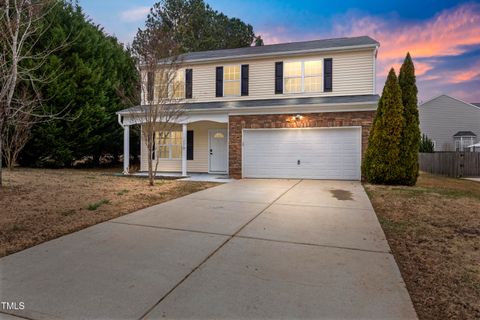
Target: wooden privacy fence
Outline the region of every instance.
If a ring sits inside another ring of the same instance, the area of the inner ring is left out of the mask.
[[[480,176],[480,152],[436,152],[434,153],[419,153],[419,166],[421,171],[423,171],[435,174],[444,175],[452,177],[465,177]]]

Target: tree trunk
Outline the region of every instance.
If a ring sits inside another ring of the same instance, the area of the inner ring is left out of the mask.
[[[4,188],[3,187],[2,174],[2,169],[3,165],[2,160],[3,159],[2,152],[2,126],[0,123],[0,189]]]
[[[150,156],[148,158],[148,166],[149,184],[150,186],[154,186],[154,179],[152,158],[151,157],[152,152],[150,150],[149,154]],[[147,149],[151,150],[152,148],[150,147]]]

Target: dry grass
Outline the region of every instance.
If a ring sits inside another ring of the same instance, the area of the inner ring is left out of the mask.
[[[371,199],[405,281],[420,319],[480,319],[480,183],[471,181],[421,174],[416,187],[384,186],[365,185],[366,189]]]
[[[179,197],[217,185],[216,183],[194,182],[185,182],[173,180],[157,180],[155,187],[149,187],[146,179],[122,177],[107,175],[98,170],[54,170],[20,169],[12,172],[4,172],[6,188],[0,192],[0,256],[7,255],[104,221],[130,213],[143,208]]]

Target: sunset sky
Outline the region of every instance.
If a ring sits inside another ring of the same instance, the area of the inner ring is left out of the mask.
[[[377,65],[377,89],[381,90],[388,69],[393,66],[397,71],[407,51],[411,53],[415,63],[420,101],[445,93],[469,102],[480,102],[480,2],[444,1],[440,0],[414,1],[331,1],[243,0],[239,1],[227,0],[206,0],[213,8],[232,17],[237,17],[252,25],[256,34],[261,35],[266,44],[346,36],[369,35],[381,43]],[[113,34],[125,43],[131,42],[136,32],[137,28],[141,28],[151,6],[155,1],[149,0],[78,0],[81,6],[94,23],[102,25],[108,33]]]

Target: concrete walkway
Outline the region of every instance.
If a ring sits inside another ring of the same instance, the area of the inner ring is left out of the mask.
[[[109,221],[0,259],[0,301],[25,302],[25,310],[0,310],[0,319],[16,319],[5,313],[34,319],[153,319],[176,318],[205,319],[263,318],[360,319],[415,319],[416,315],[398,269],[365,191],[359,182],[296,180],[242,180],[206,190]]]

